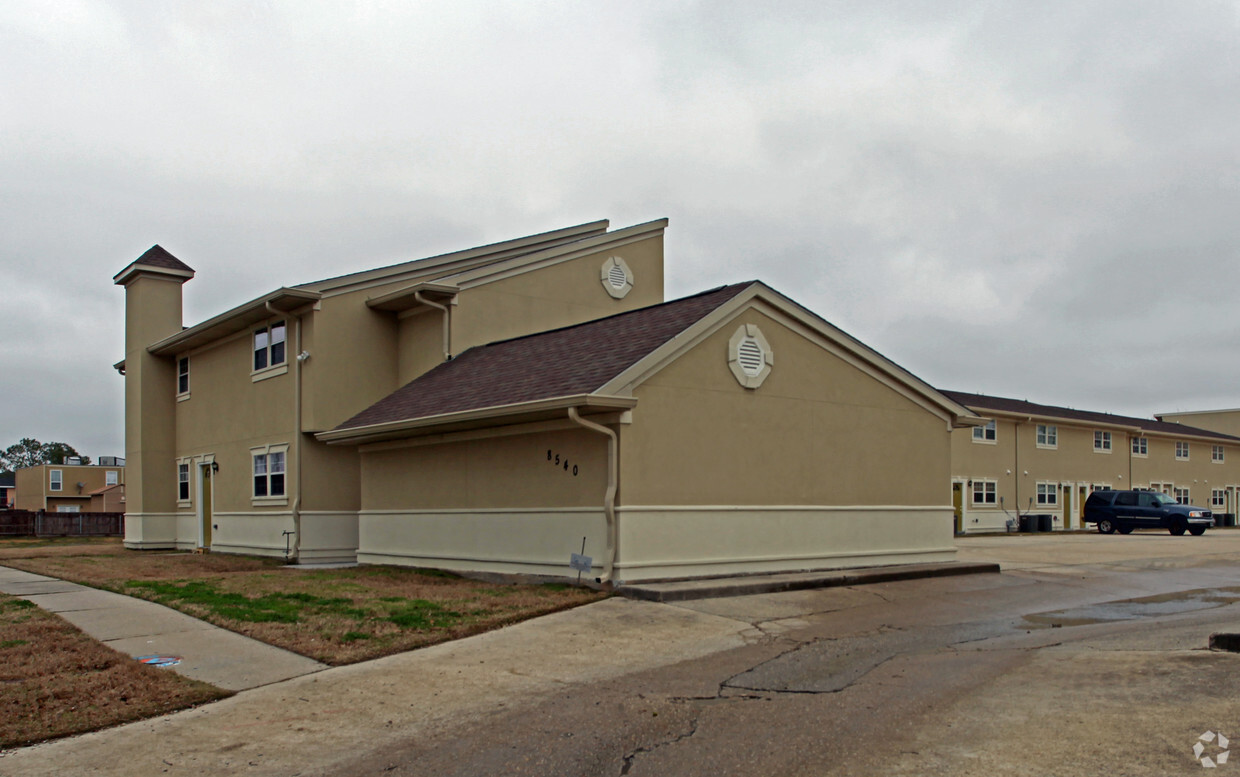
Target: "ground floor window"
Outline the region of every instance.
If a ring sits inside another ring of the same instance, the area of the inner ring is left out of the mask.
[[[187,502],[190,498],[190,463],[178,463],[177,467],[178,475],[178,501]]]
[[[1041,506],[1056,506],[1058,503],[1058,488],[1057,484],[1051,483],[1037,483],[1037,504]]]
[[[1226,493],[1224,489],[1213,489],[1212,492],[1211,503],[1213,508],[1222,508],[1226,506]]]
[[[57,512],[62,513],[76,513],[80,512],[80,507],[76,505],[59,505],[57,508]]]
[[[1191,503],[1190,498],[1189,488],[1184,488],[1174,487],[1172,495],[1179,504],[1188,505]]]
[[[976,505],[997,504],[997,482],[992,480],[972,480],[972,503]]]
[[[286,454],[287,446],[269,446],[252,450],[253,474],[253,496],[257,498],[285,496]]]

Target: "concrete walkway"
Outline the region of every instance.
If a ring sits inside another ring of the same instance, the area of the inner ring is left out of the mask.
[[[153,655],[180,657],[181,661],[170,669],[181,674],[225,689],[237,691],[250,689],[327,669],[325,664],[215,626],[155,603],[0,566],[0,592],[26,599],[63,618],[90,636],[125,654],[135,657]]]

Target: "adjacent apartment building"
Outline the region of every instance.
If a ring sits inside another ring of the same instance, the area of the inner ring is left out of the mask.
[[[1091,491],[1106,488],[1149,488],[1167,493],[1180,501],[1209,507],[1217,513],[1236,513],[1240,494],[1240,436],[1213,430],[1224,426],[1218,419],[1180,413],[1176,418],[1201,419],[1195,426],[1172,421],[1171,415],[1145,419],[1032,403],[1028,401],[945,390],[944,394],[986,420],[983,425],[957,431],[953,434],[951,487],[957,533],[1004,531],[1019,514],[1051,514],[1055,529],[1081,529],[1084,502]]]
[[[20,469],[15,473],[16,495],[15,508],[20,510],[60,512],[124,512],[124,489],[126,470],[124,458],[102,457],[103,463],[89,465],[75,464],[43,464]],[[106,491],[111,498],[100,498]]]
[[[181,288],[195,271],[156,245],[114,277],[126,292],[126,436],[129,477],[125,544],[132,548],[194,548],[282,556],[299,563],[355,561],[566,576],[572,552],[593,558],[591,575],[608,582],[732,573],[950,559],[954,555],[947,484],[953,429],[979,422],[968,410],[806,309],[756,280],[663,302],[663,220],[614,231],[603,221],[281,289],[185,329],[181,322]]]

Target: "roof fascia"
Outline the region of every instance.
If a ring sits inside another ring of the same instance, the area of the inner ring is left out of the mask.
[[[451,271],[454,264],[491,262],[540,250],[545,246],[571,242],[605,232],[610,224],[607,219],[501,242],[419,259],[300,285],[296,288],[316,290],[328,297],[370,286],[389,283],[402,279],[411,279]]]
[[[599,409],[613,411],[631,409],[637,402],[636,398],[609,396],[597,393],[566,396],[475,409],[365,426],[319,432],[315,436],[319,441],[329,444],[359,444],[399,438],[421,432],[429,433],[449,427],[474,422],[483,422],[549,411],[566,410],[570,407]]]
[[[1154,413],[1154,418],[1163,421],[1167,416],[1173,417],[1199,415],[1210,415],[1233,414],[1240,413],[1240,408],[1226,408],[1228,409],[1186,411],[1182,411],[1159,413]],[[1175,424],[1175,421],[1170,422]]]
[[[250,301],[151,345],[147,349],[150,353],[160,356],[169,356],[240,331],[249,325],[272,317],[268,304],[286,314],[316,302],[321,298],[320,294],[302,289],[281,288],[264,296]]]
[[[815,314],[759,281],[755,281],[747,288],[618,375],[598,390],[601,394],[630,395],[638,386],[676,358],[725,325],[757,300],[767,307],[763,312],[778,318],[782,315],[789,328],[942,418],[952,427],[981,425],[984,421],[905,370]]]
[[[988,418],[1002,418],[1010,420],[1041,421],[1053,421],[1059,424],[1093,428],[1101,428],[1114,429],[1129,432],[1141,432],[1145,431],[1138,425],[1116,421],[1099,421],[1067,417],[1050,414],[1043,414],[991,409],[981,405],[969,405],[970,408]]]
[[[135,261],[114,276],[113,280],[116,285],[125,285],[138,276],[161,277],[166,280],[177,280],[182,283],[194,277],[195,273],[191,270],[184,270],[168,268],[145,264]]]
[[[416,299],[417,293],[426,293],[439,295],[445,297],[449,300],[454,300],[460,289],[455,285],[435,282],[419,282],[379,296],[371,297],[366,300],[366,305],[373,309],[391,312],[399,312],[422,306],[422,302]]]
[[[669,224],[668,219],[664,218],[550,248],[534,253],[511,258],[507,260],[469,269],[454,275],[446,276],[457,287],[465,289],[487,284],[570,260],[608,248],[616,248],[663,234]]]

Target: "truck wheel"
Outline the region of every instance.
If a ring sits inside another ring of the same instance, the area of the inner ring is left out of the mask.
[[[1188,527],[1185,521],[1181,520],[1178,520],[1174,523],[1173,523],[1169,530],[1172,535],[1181,536],[1185,533]]]
[[[1121,534],[1126,535],[1131,534],[1133,530],[1133,527],[1125,525],[1117,527],[1117,531]]]
[[[1207,528],[1203,526],[1191,526],[1188,531],[1194,536],[1200,536],[1204,534]]]
[[[1115,526],[1111,519],[1103,518],[1097,522],[1098,532],[1105,534],[1111,534],[1115,532]]]

